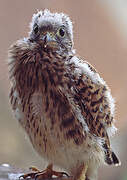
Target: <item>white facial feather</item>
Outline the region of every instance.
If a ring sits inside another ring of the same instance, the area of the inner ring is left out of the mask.
[[[70,20],[69,16],[66,15],[62,13],[52,13],[48,10],[46,9],[43,11],[39,11],[35,14],[34,14],[32,18],[32,23],[31,21],[30,26],[31,32],[35,23],[39,25],[39,27],[46,25],[49,23],[56,26],[63,26],[67,27],[68,32],[70,33],[71,39],[73,39],[73,28],[71,20]]]

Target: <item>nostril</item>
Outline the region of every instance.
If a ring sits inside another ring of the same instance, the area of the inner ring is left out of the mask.
[[[44,38],[44,43],[48,42],[47,41],[47,35],[45,35]]]
[[[43,35],[40,39],[44,41],[45,42],[47,42],[47,35]]]

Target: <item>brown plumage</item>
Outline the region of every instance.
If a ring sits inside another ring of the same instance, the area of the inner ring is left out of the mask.
[[[72,23],[67,15],[55,13],[51,13],[47,10],[39,12],[33,16],[29,37],[18,41],[10,47],[9,58],[10,78],[12,85],[10,95],[10,100],[14,114],[27,133],[34,147],[42,157],[47,159],[51,163],[55,164],[65,169],[69,174],[74,176],[74,178],[80,177],[82,173],[80,170],[87,165],[88,169],[85,176],[90,180],[97,179],[97,169],[102,163],[119,165],[120,163],[114,152],[111,150],[109,138],[114,133],[116,129],[114,126],[114,103],[109,89],[104,80],[100,77],[98,73],[88,62],[84,61],[75,55],[73,48],[73,42]]]

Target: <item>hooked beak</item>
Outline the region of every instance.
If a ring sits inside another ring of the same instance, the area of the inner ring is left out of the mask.
[[[48,47],[46,46],[51,47],[56,47],[56,40],[53,35],[53,34],[48,32],[43,36],[42,36],[41,40],[43,40],[44,44],[44,48]]]

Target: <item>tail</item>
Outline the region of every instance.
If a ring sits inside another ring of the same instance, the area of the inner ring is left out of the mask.
[[[111,152],[106,153],[105,161],[108,165],[112,165],[119,166],[121,165],[121,163],[119,159],[113,151],[109,151]]]
[[[112,157],[113,163],[115,166],[120,166],[121,164],[121,162],[114,152],[110,152],[112,153]]]
[[[103,145],[104,150],[105,154],[105,160],[106,164],[111,165],[120,166],[121,164],[120,160],[119,159],[116,155],[112,150],[110,147],[110,144],[108,136],[107,137],[107,138],[104,144]]]

